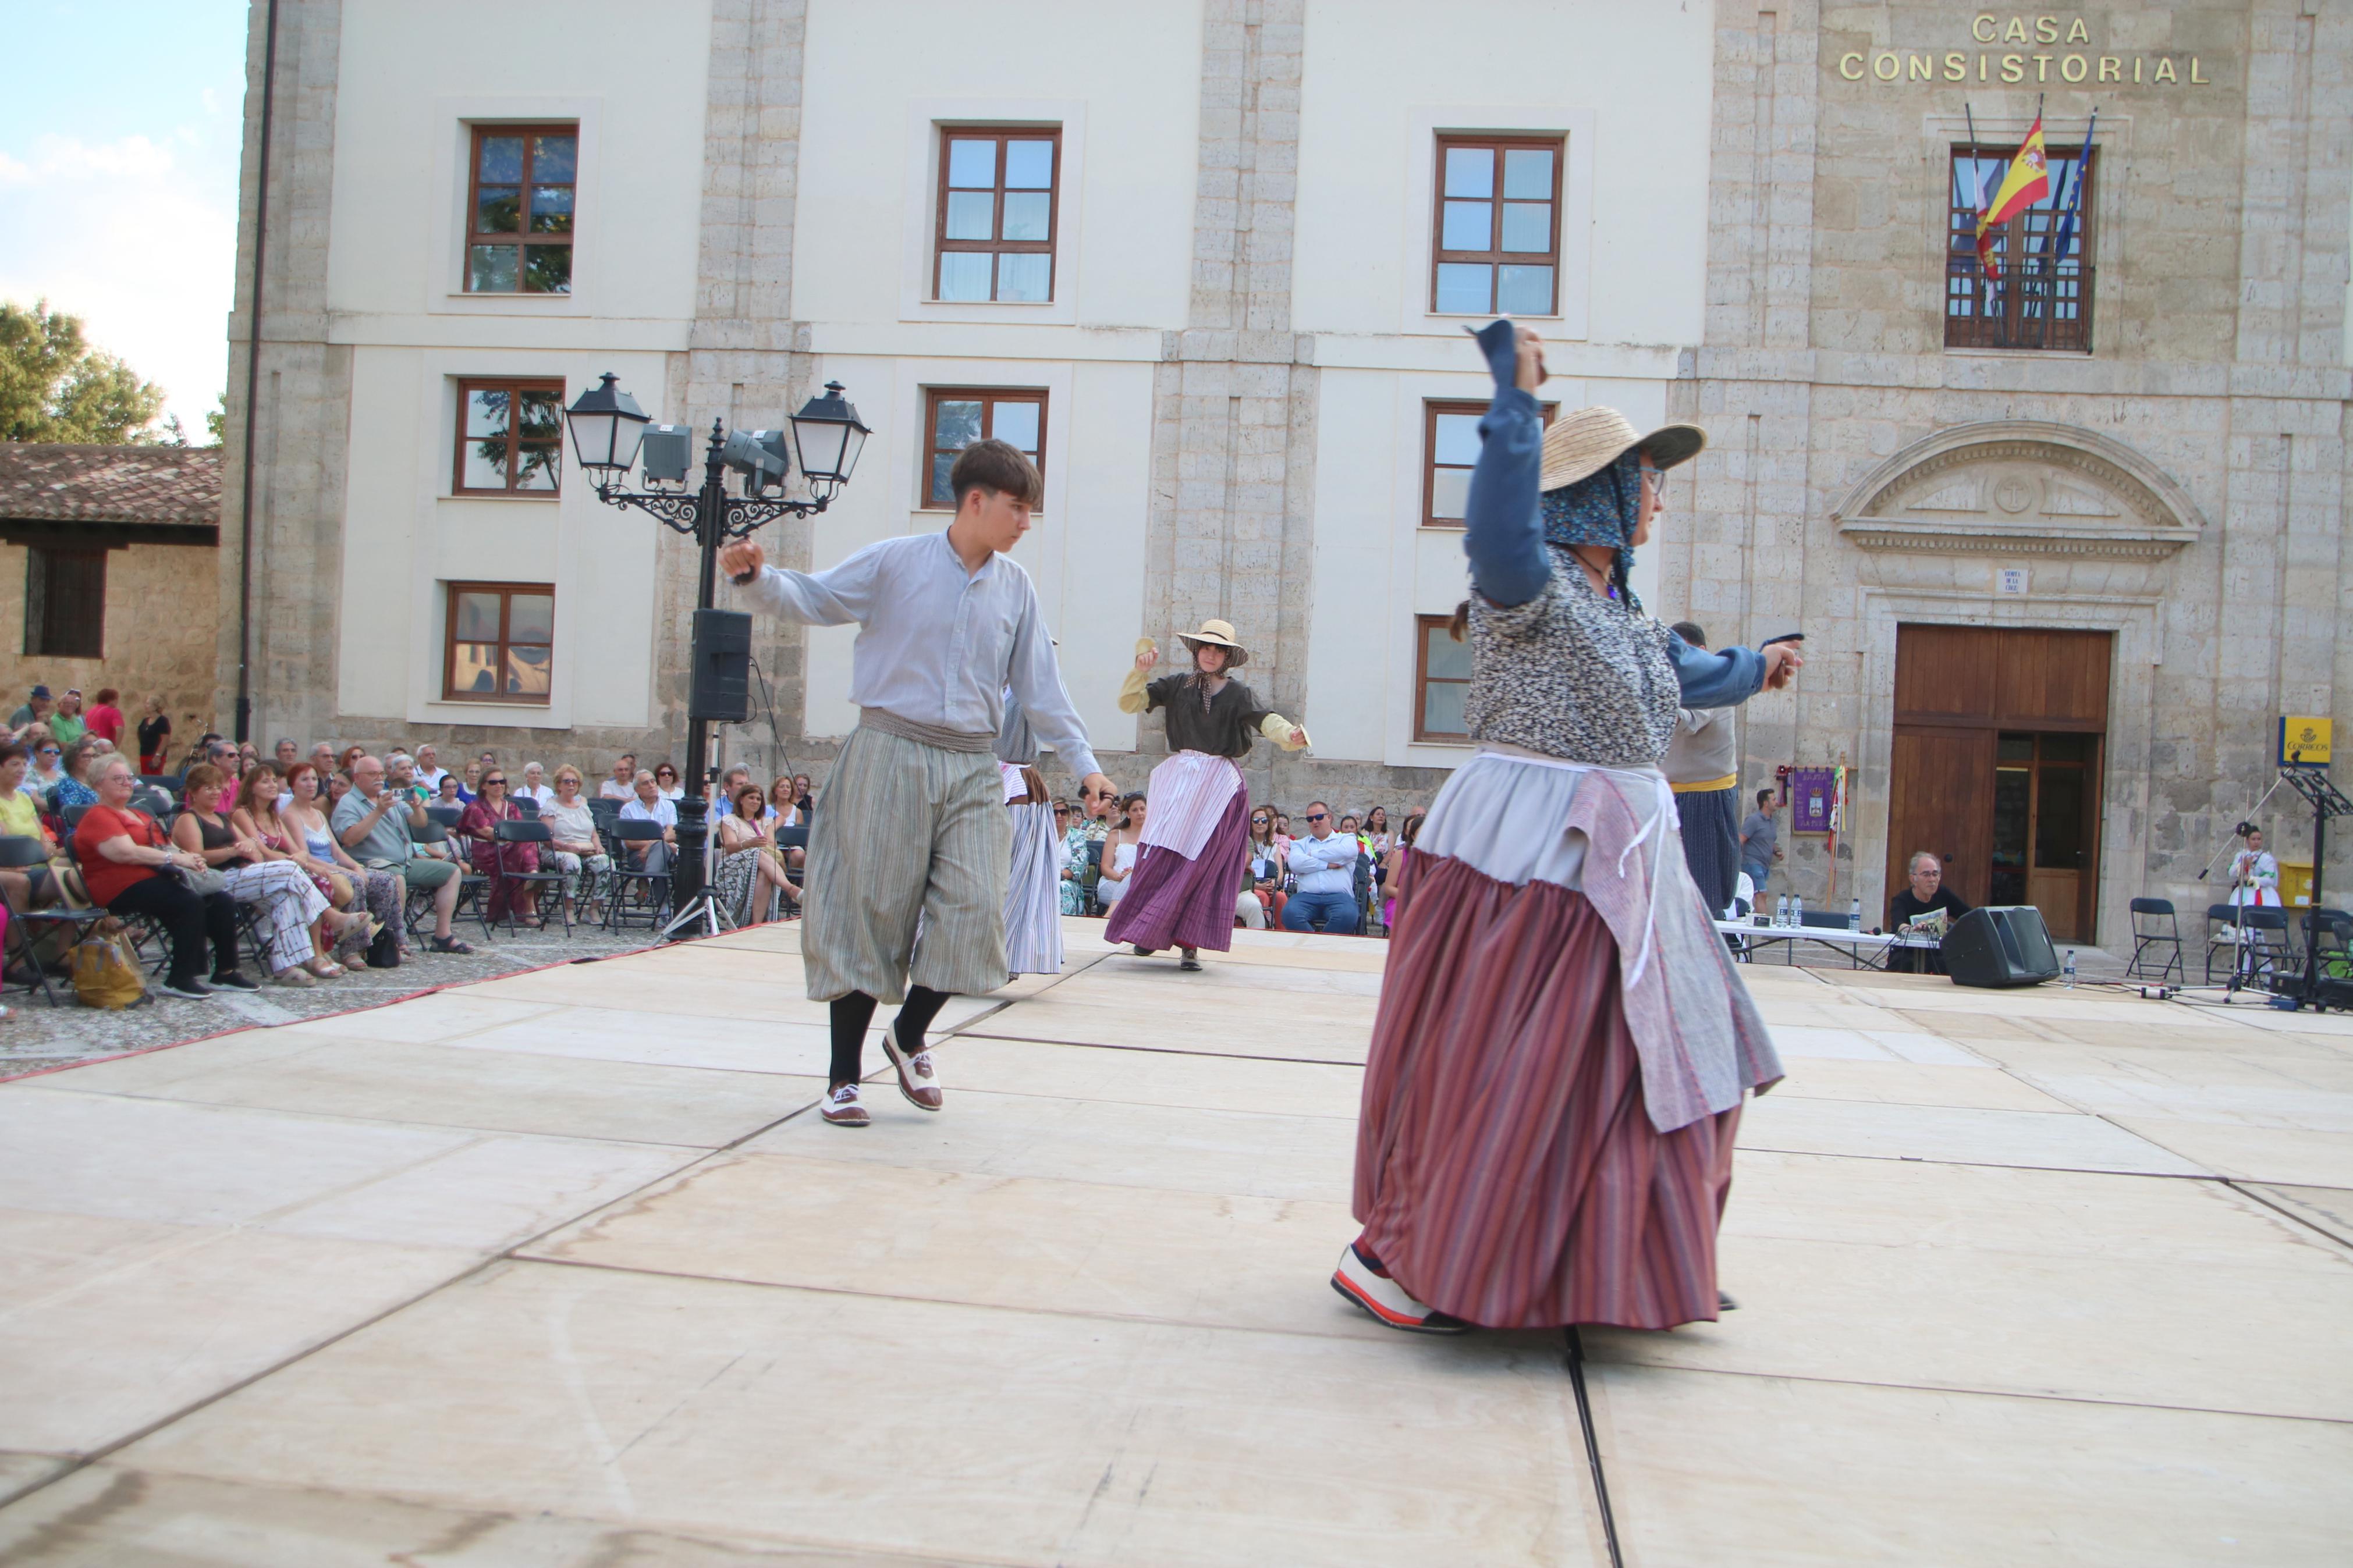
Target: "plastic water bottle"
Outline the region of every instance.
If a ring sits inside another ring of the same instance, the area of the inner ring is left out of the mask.
[[[1859,897],[1852,900],[1849,917],[1849,931],[1856,932],[1861,932],[1862,911]]]
[[[1787,927],[1789,922],[1789,897],[1786,892],[1777,897],[1774,925],[1778,927]]]
[[[1804,922],[1804,907],[1801,895],[1792,893],[1790,900],[1790,910],[1788,923],[1792,926],[1802,926]]]
[[[2063,968],[2063,982],[2064,988],[2073,989],[2076,986],[2077,970],[2075,952],[2073,949],[2067,951]]]

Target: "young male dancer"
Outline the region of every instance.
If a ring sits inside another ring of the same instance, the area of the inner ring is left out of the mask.
[[[1248,754],[1254,732],[1293,752],[1309,744],[1306,731],[1264,707],[1248,686],[1229,676],[1250,658],[1228,622],[1211,619],[1196,633],[1178,635],[1191,657],[1191,673],[1148,679],[1160,656],[1149,639],[1143,641],[1118,700],[1123,712],[1164,710],[1171,755],[1154,769],[1147,790],[1151,803],[1136,871],[1107,925],[1106,941],[1130,943],[1144,957],[1172,944],[1178,947],[1182,970],[1198,972],[1198,948],[1229,951],[1244,857],[1249,807],[1240,759]]]
[[[811,830],[802,950],[808,996],[831,1004],[832,1062],[823,1119],[835,1126],[865,1127],[870,1118],[859,1100],[863,1040],[879,999],[902,1005],[883,1040],[903,1095],[921,1110],[938,1111],[944,1097],[923,1034],[950,994],[992,992],[1008,980],[1003,914],[1012,845],[1002,778],[994,752],[1008,689],[1090,799],[1111,794],[1062,682],[1031,579],[1006,552],[1024,535],[1041,496],[1039,470],[1012,445],[991,438],[965,448],[950,474],[957,511],[946,531],[882,541],[816,574],[767,567],[759,544],[738,541],[721,551],[721,567],[761,607],[804,625],[859,624],[850,694],[862,714],[832,772]]]

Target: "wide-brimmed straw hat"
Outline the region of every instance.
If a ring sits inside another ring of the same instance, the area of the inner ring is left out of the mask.
[[[1641,447],[1660,470],[1669,469],[1695,455],[1705,447],[1706,434],[1700,426],[1683,423],[1671,424],[1642,435],[1616,409],[1595,405],[1557,416],[1544,437],[1539,489],[1550,492],[1599,472],[1631,448]]]
[[[1227,668],[1239,668],[1248,662],[1248,650],[1235,639],[1233,626],[1224,620],[1212,618],[1204,621],[1197,633],[1176,635],[1190,651],[1203,645],[1217,646],[1229,651]]]

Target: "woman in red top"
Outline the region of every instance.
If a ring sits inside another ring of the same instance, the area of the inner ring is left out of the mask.
[[[539,868],[538,845],[498,842],[496,835],[497,822],[522,819],[521,809],[508,797],[508,781],[504,769],[491,766],[480,778],[480,793],[466,807],[459,826],[459,835],[472,841],[470,856],[471,866],[488,879],[486,918],[494,922],[512,914],[521,924],[535,927],[540,924],[534,910],[536,885],[512,881],[512,873],[535,873]]]
[[[127,721],[126,717],[118,706],[119,691],[111,687],[97,690],[94,705],[86,713],[86,734],[106,740],[119,749],[119,742]]]
[[[235,902],[226,892],[199,895],[176,877],[158,874],[165,868],[197,869],[206,864],[202,856],[176,848],[153,818],[129,805],[136,778],[129,759],[117,754],[100,763],[94,782],[100,797],[81,816],[72,841],[90,898],[115,914],[153,917],[165,928],[172,955],[162,990],[174,996],[197,1000],[212,994],[211,986],[197,977],[207,936],[214,954],[213,983],[249,991],[258,987],[237,971],[237,940]]]

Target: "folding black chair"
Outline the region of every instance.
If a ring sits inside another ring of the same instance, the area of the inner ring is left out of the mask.
[[[669,907],[671,880],[670,869],[652,870],[637,867],[628,850],[631,845],[659,845],[663,831],[661,825],[643,819],[617,819],[611,833],[613,868],[605,921],[607,930],[620,929],[631,922],[627,896],[633,888],[652,891],[654,897],[642,907],[648,929],[658,929]]]
[[[419,846],[452,845],[459,851],[452,858],[459,869],[459,892],[452,911],[453,921],[465,913],[470,901],[486,941],[491,936],[483,899],[488,879],[473,871],[469,860],[441,822],[430,820],[423,826],[411,828],[412,840]],[[411,889],[405,919],[411,936],[417,935],[424,912],[431,908],[434,890],[418,888]]]
[[[110,913],[101,907],[80,910],[53,907],[19,913],[10,910],[5,955],[18,959],[37,978],[24,986],[27,993],[37,988],[51,1007],[59,1005],[47,972],[39,962],[34,943],[36,931],[70,928],[78,942],[93,924]],[[47,845],[37,837],[0,836],[0,868],[22,870],[47,865],[51,856]]]
[[[429,805],[424,808],[427,817],[446,829],[457,827],[464,817],[465,807],[436,805]]]
[[[501,820],[495,826],[496,839],[499,844],[530,844],[544,847],[552,841],[552,831],[546,824],[534,820]],[[554,889],[567,938],[573,933],[569,910],[564,908],[563,889],[571,877],[563,871],[544,869],[533,872],[505,872],[501,874],[508,882]],[[514,900],[509,896],[506,926],[512,935],[518,930],[514,916]],[[543,930],[547,901],[543,897],[536,904]],[[543,857],[550,852],[543,848]]]
[[[2228,952],[2232,984],[2252,984],[2267,974],[2277,973],[2293,960],[2289,948],[2287,911],[2279,907],[2216,905],[2209,907],[2209,922],[2220,922],[2210,934],[2207,959],[2207,984],[2212,984],[2217,947]]]
[[[2186,973],[2175,906],[2169,900],[2137,897],[2129,901],[2135,948],[2126,968],[2126,976],[2164,981],[2168,973],[2178,974],[2186,984]],[[2145,956],[2153,949],[2170,948],[2170,956],[2152,973],[2147,967],[2148,961]]]
[[[540,815],[540,806],[538,802],[529,795],[518,795],[513,797],[514,804],[524,820],[536,820]]]

